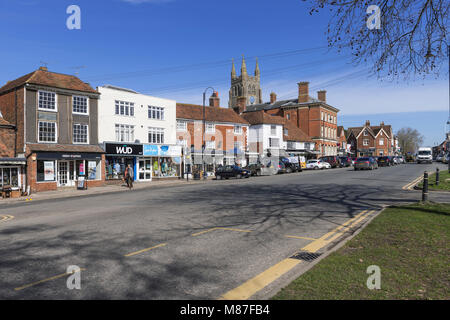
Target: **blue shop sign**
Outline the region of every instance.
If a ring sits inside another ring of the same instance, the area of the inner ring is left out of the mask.
[[[159,154],[159,150],[158,145],[144,145],[144,149],[143,152],[144,156],[158,156]]]

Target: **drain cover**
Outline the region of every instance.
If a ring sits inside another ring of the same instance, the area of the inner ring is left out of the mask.
[[[302,251],[295,254],[290,258],[294,259],[303,260],[303,261],[310,262],[318,258],[321,254],[322,253],[314,253],[303,251]]]

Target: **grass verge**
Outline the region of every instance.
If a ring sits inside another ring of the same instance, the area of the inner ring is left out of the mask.
[[[342,247],[321,261],[310,270],[295,280],[271,299],[278,300],[315,299],[450,299],[450,204],[422,203],[412,205],[393,207],[388,208],[381,213],[361,232]],[[368,290],[366,283],[369,276],[366,272],[369,265],[378,265],[381,270],[381,290]]]
[[[440,177],[440,181],[439,185],[436,185],[436,174],[432,172],[429,176],[429,190],[431,190],[450,191],[450,173],[446,170],[441,170],[439,175]],[[421,188],[423,187],[423,183],[422,181],[419,185],[420,189]]]

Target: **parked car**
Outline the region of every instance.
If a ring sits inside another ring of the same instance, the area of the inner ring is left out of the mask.
[[[288,158],[284,157],[281,157],[280,160],[285,165],[286,169],[286,173],[290,173],[300,171],[302,170],[300,165],[297,160],[297,163],[291,162]]]
[[[427,163],[432,163],[432,149],[429,147],[423,147],[419,148],[417,157],[416,159],[419,164],[424,162]]]
[[[349,167],[353,165],[353,161],[352,158],[348,157],[339,157],[340,162],[342,167]]]
[[[286,165],[283,163],[284,162],[280,160],[278,164],[278,170],[277,172],[278,174],[287,173]]]
[[[379,157],[377,162],[379,167],[386,166],[391,166],[391,162],[388,156],[381,156],[383,157]]]
[[[215,175],[217,180],[220,180],[224,178],[227,179],[234,177],[238,179],[245,178],[249,178],[251,174],[252,173],[248,170],[235,165],[226,165],[216,169]]]
[[[313,170],[324,169],[325,166],[323,161],[322,161],[318,159],[310,159],[312,160],[308,160],[306,165],[306,169]]]
[[[249,164],[243,168],[249,171],[250,171],[250,175],[253,176],[260,176],[262,173],[262,164],[258,163],[254,163],[256,164]]]
[[[323,169],[331,169],[332,168],[330,164],[327,162],[323,162]]]
[[[378,164],[373,157],[362,157],[357,159],[354,169],[357,170],[367,169],[368,170],[378,169]]]
[[[332,168],[341,167],[342,167],[340,162],[339,157],[335,156],[322,156],[324,157],[320,157],[319,159],[330,164]]]

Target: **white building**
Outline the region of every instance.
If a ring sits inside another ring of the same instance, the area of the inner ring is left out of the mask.
[[[161,178],[174,178],[180,175],[181,148],[176,145],[176,101],[141,94],[132,90],[106,85],[96,88],[100,92],[98,128],[99,140],[106,152],[106,180],[122,180],[125,168],[129,164],[134,168],[135,180],[150,180],[154,177]]]

